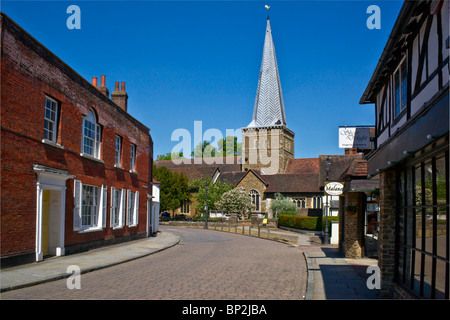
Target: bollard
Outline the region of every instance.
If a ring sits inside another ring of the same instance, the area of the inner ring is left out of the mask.
[[[253,235],[251,233],[251,231],[252,227],[250,224],[249,229],[249,236]]]
[[[260,226],[258,224],[258,237],[260,237]]]
[[[245,227],[246,226],[242,225],[242,234],[246,233],[245,232]]]
[[[270,229],[267,225],[267,239],[271,238],[270,237]]]
[[[237,233],[237,223],[236,221],[235,228],[235,233]]]
[[[223,231],[223,222],[222,220],[221,227],[221,231]]]

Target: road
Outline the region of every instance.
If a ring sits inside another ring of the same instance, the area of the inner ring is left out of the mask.
[[[1,299],[55,299],[59,300],[74,299],[111,299],[120,300],[124,299],[155,300],[250,300],[301,300],[305,297],[307,277],[307,271],[304,258],[297,247],[283,243],[236,234],[202,229],[191,229],[182,227],[162,226],[161,231],[179,235],[182,239],[178,245],[155,254],[115,266],[81,275],[81,289],[67,289],[66,279],[2,293]]]

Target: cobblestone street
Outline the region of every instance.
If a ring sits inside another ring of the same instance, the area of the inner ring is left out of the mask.
[[[192,229],[176,227],[162,227],[163,230],[181,236],[182,240],[178,245],[158,253],[126,263],[81,275],[81,289],[69,290],[66,285],[66,279],[2,293],[1,299],[98,299],[201,300],[243,299],[262,300],[303,300],[306,292],[307,272],[304,256],[296,247],[287,244],[235,234],[201,229]]]

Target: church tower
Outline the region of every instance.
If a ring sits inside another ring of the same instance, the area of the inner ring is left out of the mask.
[[[263,174],[271,174],[284,173],[288,159],[294,158],[294,132],[287,128],[286,119],[279,74],[271,30],[269,17],[268,16],[262,60],[252,120],[248,127],[242,128],[243,151],[243,170],[251,169],[260,171]]]

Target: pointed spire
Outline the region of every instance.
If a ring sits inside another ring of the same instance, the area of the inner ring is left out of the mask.
[[[260,127],[278,125],[282,125],[286,126],[286,119],[279,74],[270,25],[270,20],[268,16],[265,38],[262,61],[253,115],[252,121],[247,127]]]

